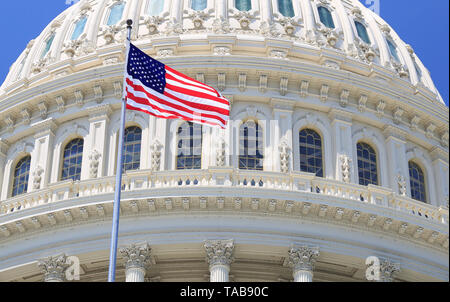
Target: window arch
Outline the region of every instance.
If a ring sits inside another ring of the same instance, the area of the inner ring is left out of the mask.
[[[185,122],[178,128],[177,135],[177,154],[176,169],[182,170],[183,169],[201,169],[202,149],[202,126],[191,122]]]
[[[50,37],[46,40],[45,45],[45,47],[41,55],[41,59],[45,57],[48,52],[49,52],[51,47],[56,34],[54,33],[52,33]]]
[[[156,16],[163,12],[164,4],[164,0],[149,0],[148,5],[147,11],[148,15],[152,16]]]
[[[320,20],[326,27],[334,29],[335,27],[331,12],[326,7],[320,6],[319,5],[318,10]]]
[[[239,135],[239,169],[256,170],[263,170],[263,162],[264,158],[263,145],[263,132],[261,128],[257,122],[253,120],[248,120],[240,126]]]
[[[410,183],[411,193],[411,197],[416,200],[421,201],[426,203],[427,202],[426,195],[425,178],[424,173],[420,166],[414,162],[409,160],[408,164],[409,168]]]
[[[398,62],[400,62],[400,61],[397,51],[397,47],[395,46],[393,42],[388,39],[386,39],[390,53],[394,59]]]
[[[358,168],[359,184],[366,186],[370,184],[378,185],[378,178],[377,159],[377,155],[374,149],[369,145],[360,141],[357,145],[357,154]]]
[[[15,169],[14,170],[14,176],[12,192],[12,197],[22,194],[26,193],[28,189],[28,185],[29,175],[30,170],[31,156],[28,155],[20,160],[19,161],[16,165]]]
[[[79,20],[76,24],[73,32],[71,38],[71,40],[77,40],[81,35],[84,31],[87,21],[87,17],[85,16]]]
[[[123,13],[125,5],[125,2],[121,2],[116,4],[111,7],[110,12],[107,23],[108,26],[114,25],[118,23],[122,18]]]
[[[299,144],[300,166],[300,170],[304,172],[314,173],[316,176],[323,177],[323,167],[322,144],[322,140],[320,135],[315,131],[311,129],[304,129],[299,132]]]
[[[78,138],[69,142],[64,149],[63,158],[63,162],[61,178],[61,181],[71,179],[75,181],[80,179],[81,175],[82,159],[84,143],[84,139]]]
[[[240,11],[249,11],[252,7],[251,0],[235,0],[235,7]]]
[[[281,14],[286,17],[294,17],[294,11],[293,7],[292,0],[277,0],[278,2],[278,9]]]
[[[191,7],[192,9],[197,11],[204,10],[207,6],[207,0],[191,0]]]
[[[124,146],[123,159],[122,166],[123,172],[132,170],[136,170],[140,168],[141,141],[142,137],[142,129],[136,126],[132,126],[125,129],[124,138]]]
[[[366,28],[361,22],[357,21],[355,21],[355,25],[357,32],[358,35],[365,43],[370,44],[371,44],[371,42]]]

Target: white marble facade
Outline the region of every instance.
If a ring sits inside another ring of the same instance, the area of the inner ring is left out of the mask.
[[[384,279],[393,281],[393,271],[403,281],[448,280],[448,111],[428,72],[410,46],[403,42],[389,25],[355,0],[250,0],[251,10],[239,12],[236,0],[207,0],[205,10],[194,10],[193,1],[166,0],[154,8],[159,14],[151,17],[148,0],[83,0],[61,13],[32,41],[14,64],[0,90],[0,274],[0,281],[17,280],[41,272],[36,261],[63,254],[80,257],[85,264],[81,279],[99,281],[88,269],[98,260],[105,260],[112,208],[122,90],[125,20],[133,19],[132,42],[153,57],[194,78],[218,89],[232,102],[229,126],[225,129],[202,127],[201,169],[177,170],[177,130],[184,121],[158,119],[139,112],[127,111],[126,127],[137,126],[142,130],[140,168],[124,174],[123,237],[121,245],[136,248],[135,243],[147,242],[145,264],[123,267],[123,281],[162,280],[256,281],[260,280],[291,281],[364,280],[365,257],[374,255],[401,264],[401,270],[390,267]],[[263,170],[239,170],[239,128],[250,119],[257,122],[262,132]],[[299,133],[305,129],[316,131],[321,140],[323,177],[301,171]],[[84,140],[80,180],[61,180],[64,147],[76,137]],[[359,185],[357,143],[367,143],[376,153],[377,185]],[[163,251],[169,252],[165,263],[179,264],[176,259],[197,259],[202,265],[197,277],[190,278],[181,268],[179,278],[157,265]],[[27,192],[13,197],[14,172],[18,161],[31,155]],[[409,162],[417,164],[424,173],[425,203],[411,198]],[[228,243],[229,255],[221,262],[211,262],[211,245]],[[319,15],[319,6],[330,12],[335,28],[327,27]],[[355,21],[365,26],[370,43],[366,43],[358,33]],[[79,21],[87,17],[85,26],[77,39],[71,39]],[[114,7],[124,5],[115,24],[109,24]],[[41,280],[64,280],[60,272],[52,274],[47,271]],[[335,263],[347,268],[348,280],[336,267],[327,269],[325,263]],[[307,266],[298,258],[304,249],[310,251]],[[245,263],[252,257],[260,263],[261,271]],[[42,247],[42,240],[53,241],[53,248]],[[275,270],[270,261],[285,262]],[[69,233],[71,227],[78,228],[80,236]],[[167,232],[172,232],[170,239],[160,237]],[[396,46],[394,55],[387,42]]]

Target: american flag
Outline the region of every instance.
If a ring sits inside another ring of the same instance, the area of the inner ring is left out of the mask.
[[[127,109],[141,111],[160,118],[171,119],[181,119],[197,123],[226,128],[229,117],[230,104],[228,100],[221,95],[217,90],[207,85],[193,79],[175,70],[152,58],[130,43],[130,51],[129,49],[126,77],[126,89]]]

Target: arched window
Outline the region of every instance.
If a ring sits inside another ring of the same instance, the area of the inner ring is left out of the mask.
[[[398,62],[400,62],[400,61],[397,51],[397,47],[388,39],[386,39],[390,53],[394,59]]]
[[[125,2],[120,2],[122,3],[118,3],[111,7],[110,12],[110,14],[107,23],[108,26],[114,25],[118,23],[121,20],[123,13],[125,5]]]
[[[73,32],[71,38],[71,40],[77,40],[81,35],[84,31],[85,26],[87,21],[87,17],[83,17],[83,18],[79,20],[76,24]]]
[[[239,169],[256,170],[263,170],[263,132],[258,123],[252,120],[249,120],[240,126],[239,139]]]
[[[202,149],[202,126],[191,122],[185,122],[178,128],[177,135],[177,163],[176,168],[181,170],[182,169],[201,169]]]
[[[207,0],[191,0],[191,7],[192,9],[197,11],[204,10],[207,6]]]
[[[148,15],[153,16],[157,16],[161,13],[162,13],[164,6],[164,0],[149,0],[147,11]]]
[[[313,130],[309,129],[302,129],[299,134],[299,138],[300,170],[304,172],[314,173],[316,176],[323,177],[323,171],[322,148],[322,142],[321,138],[319,134]]]
[[[318,9],[320,20],[326,27],[334,29],[335,27],[332,16],[331,12],[326,8],[322,6],[319,6]]]
[[[278,9],[281,14],[286,17],[294,17],[294,11],[292,3],[292,0],[277,0],[278,2]]]
[[[61,181],[71,179],[75,181],[80,179],[81,175],[81,171],[83,150],[84,140],[79,138],[78,138],[69,142],[64,149],[63,158],[63,162],[61,178]]]
[[[416,200],[421,201],[426,203],[426,198],[425,179],[423,171],[415,162],[411,161],[408,162],[409,169],[410,181],[411,193],[411,197]]]
[[[358,168],[359,184],[366,186],[370,184],[378,185],[377,157],[375,152],[373,148],[369,145],[365,143],[357,143],[357,154]]]
[[[55,33],[54,33],[46,40],[45,44],[46,43],[45,47],[41,55],[41,59],[44,58],[49,51],[52,45],[53,41],[55,37]]]
[[[235,7],[240,11],[248,11],[252,8],[251,1],[252,0],[235,0]]]
[[[25,156],[27,157],[22,158],[17,164],[14,171],[14,177],[12,193],[12,197],[22,194],[27,192],[28,186],[29,175],[31,159],[31,156]]]
[[[365,43],[370,44],[371,44],[371,42],[368,34],[367,31],[366,27],[361,23],[357,21],[355,21],[355,25],[357,32],[358,35]]]
[[[140,168],[141,141],[142,137],[142,132],[141,128],[134,126],[125,129],[124,138],[124,146],[123,161],[122,166],[123,172],[131,170],[136,170]]]

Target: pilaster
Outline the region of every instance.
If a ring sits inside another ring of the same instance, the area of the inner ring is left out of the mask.
[[[87,179],[105,176],[106,172],[106,162],[107,130],[109,126],[109,117],[112,112],[110,105],[106,104],[89,108],[88,111],[90,112],[89,121],[90,122],[89,139],[87,143],[89,158],[89,169],[84,177]]]
[[[5,171],[6,159],[6,154],[9,147],[5,140],[1,138],[0,139],[0,198],[1,200],[3,184],[3,180],[5,177],[6,169]]]
[[[46,187],[50,180],[52,157],[54,143],[54,131],[57,126],[52,117],[44,121],[35,124],[31,126],[35,131],[35,136],[34,134],[35,141],[34,145],[35,147],[31,155],[30,172],[29,179],[28,192],[41,189]]]
[[[386,126],[384,129],[385,141],[388,164],[388,175],[389,179],[388,184],[393,191],[398,194],[410,196],[410,189],[409,174],[408,163],[406,159],[406,143],[405,139],[408,135],[405,131],[393,126]]]
[[[271,140],[273,143],[273,150],[272,150],[274,158],[272,171],[288,173],[288,172],[293,170],[293,152],[292,129],[293,101],[273,98],[271,100],[271,104],[273,115],[270,126]]]
[[[435,147],[430,153],[432,160],[433,170],[435,182],[435,186],[433,187],[430,186],[429,190],[436,189],[436,206],[448,206],[449,202],[449,174],[448,153],[440,147]]]
[[[333,163],[336,172],[335,179],[340,181],[356,183],[358,181],[353,168],[354,163],[351,163],[353,156],[352,127],[352,114],[339,109],[331,109],[329,115],[331,122],[333,146]]]

